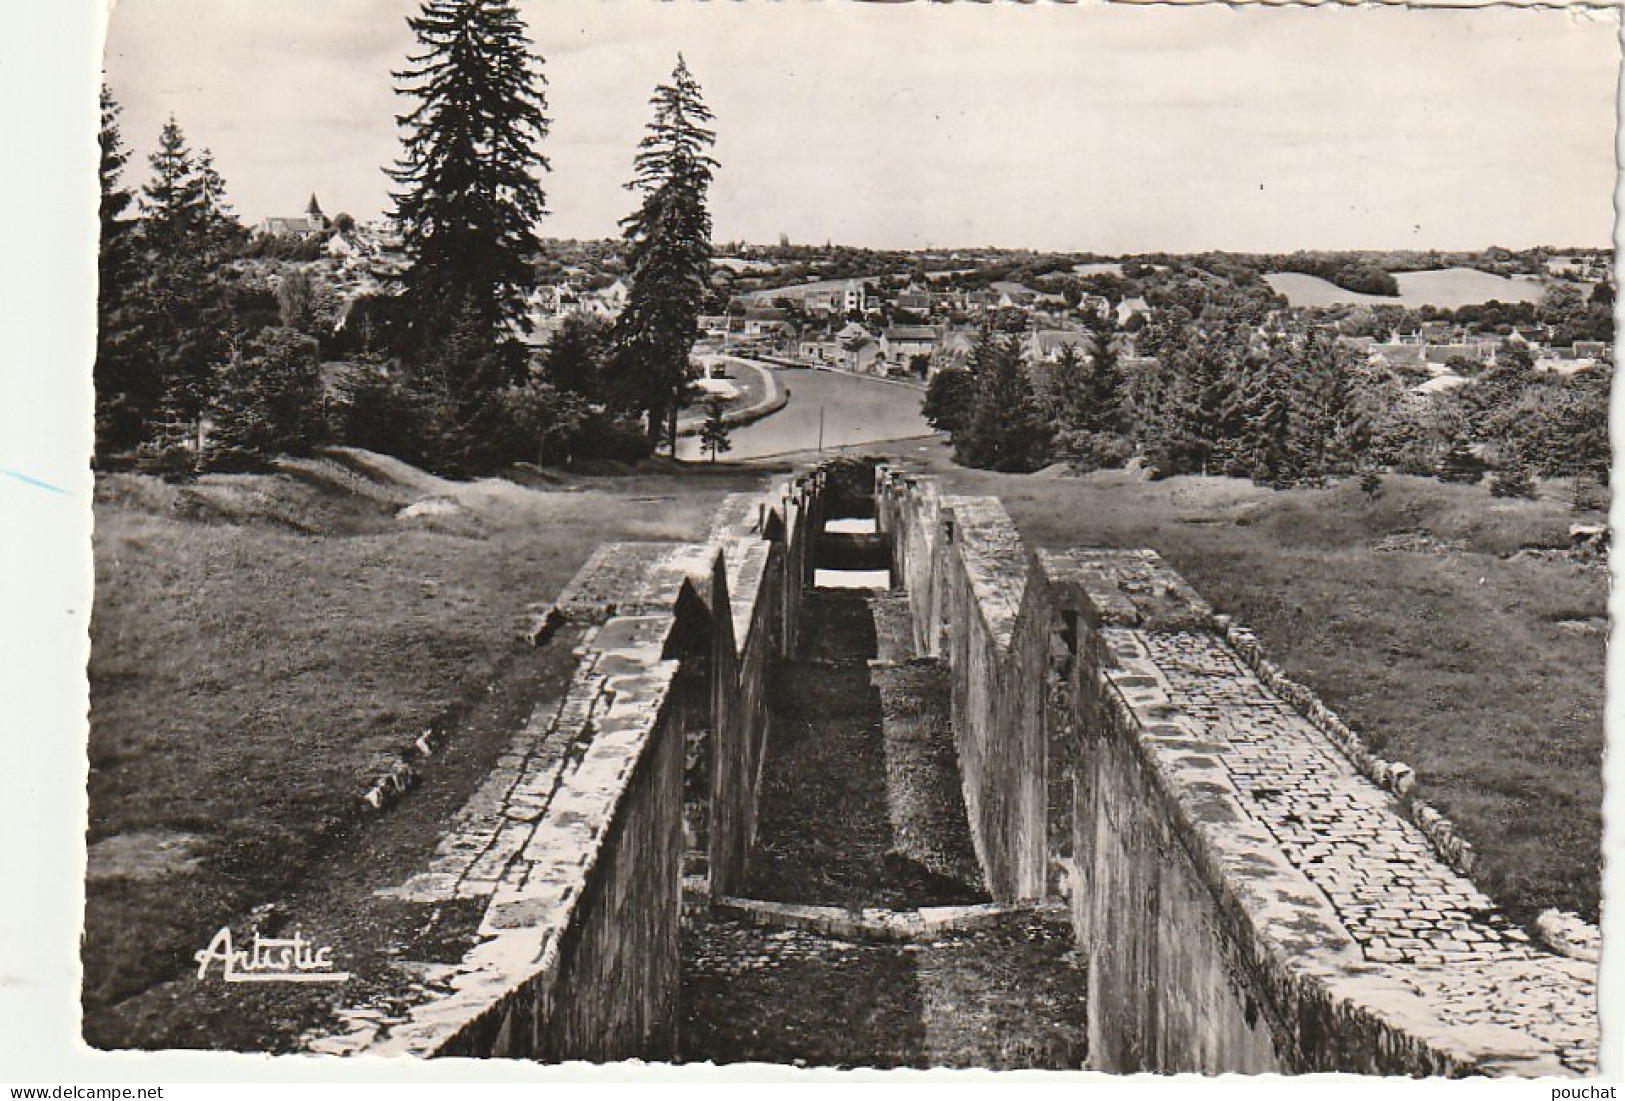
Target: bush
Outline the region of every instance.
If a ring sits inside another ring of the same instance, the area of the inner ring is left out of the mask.
[[[1520,461],[1514,461],[1495,473],[1490,480],[1490,492],[1495,497],[1531,498],[1535,497],[1535,483],[1528,466]]]
[[[646,458],[652,453],[652,446],[638,419],[634,417],[619,417],[600,412],[596,412],[583,423],[576,445],[575,458],[598,458],[630,463]]]
[[[1575,512],[1607,512],[1610,504],[1608,489],[1591,477],[1576,477],[1572,485],[1570,497],[1571,506]]]
[[[1451,483],[1471,485],[1479,483],[1486,468],[1486,464],[1470,451],[1465,442],[1457,441],[1453,442],[1439,461],[1436,472],[1439,479]]]
[[[237,356],[222,373],[213,406],[214,429],[209,441],[208,465],[215,468],[249,469],[263,465],[279,453],[303,454],[325,440],[328,434],[323,405],[324,394],[315,340],[293,329],[276,327],[264,329],[250,340],[243,355]]]
[[[161,437],[156,439],[145,441],[138,445],[135,455],[135,468],[142,473],[156,475],[167,481],[187,481],[192,479],[197,471],[197,456],[195,451],[178,440],[170,437]]]
[[[1080,472],[1120,468],[1125,465],[1133,453],[1133,444],[1129,437],[1123,434],[1082,430],[1062,430],[1055,435],[1052,448],[1054,454]]]
[[[403,379],[399,372],[377,360],[367,360],[356,364],[339,383],[340,398],[336,418],[337,435],[343,443],[387,454],[414,464],[421,464],[425,459],[424,437],[428,426],[424,398]]]

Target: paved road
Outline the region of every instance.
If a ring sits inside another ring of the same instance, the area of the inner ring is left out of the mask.
[[[783,410],[753,424],[736,429],[731,436],[732,448],[724,457],[733,461],[816,449],[819,443],[820,410],[823,415],[823,445],[827,448],[929,435],[931,430],[918,411],[924,393],[918,388],[839,372],[804,369],[773,369],[779,383],[790,391],[789,403]],[[697,460],[702,458],[696,438],[679,440],[679,458]]]
[[[735,404],[727,410],[730,415],[748,414],[758,407],[776,402],[783,385],[765,364],[732,356],[713,355],[702,357],[708,371],[716,363],[722,363],[727,369],[727,380],[738,389],[740,395]],[[708,411],[702,406],[694,404],[679,414],[679,432],[692,429],[707,420]]]

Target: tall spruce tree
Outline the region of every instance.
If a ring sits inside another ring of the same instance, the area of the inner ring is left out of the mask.
[[[1244,455],[1246,435],[1240,388],[1249,361],[1249,327],[1228,320],[1200,326],[1185,325],[1181,336],[1158,349],[1165,377],[1155,391],[1155,405],[1143,434],[1144,448],[1160,477],[1186,473],[1250,474],[1250,464]]]
[[[670,83],[657,86],[650,103],[656,111],[634,161],[635,175],[626,188],[643,193],[639,210],[622,221],[631,286],[627,303],[611,334],[612,399],[624,410],[645,413],[650,445],[667,442],[675,454],[677,415],[687,383],[688,357],[698,334],[698,320],[709,291],[711,218],[705,201],[717,162],[708,154],[716,135],[705,126],[714,118],[702,100],[700,88],[680,55]]]
[[[1352,468],[1354,455],[1352,435],[1357,423],[1351,375],[1350,353],[1336,345],[1327,332],[1316,330],[1303,339],[1295,357],[1295,384],[1293,396],[1294,445],[1298,479],[1314,482]]]
[[[184,445],[200,447],[203,416],[213,396],[216,374],[228,357],[232,325],[215,272],[242,234],[224,199],[224,184],[207,158],[193,155],[176,120],[171,116],[161,131],[157,150],[149,158],[152,175],[140,194],[141,276],[129,286],[132,348],[138,374],[131,389],[142,424],[141,443],[163,452],[175,452]]]
[[[128,162],[130,152],[124,147],[118,119],[123,110],[104,83],[100,90],[99,171],[100,196],[99,211],[101,238],[104,248],[103,263],[118,258],[106,254],[105,246],[115,239],[125,237],[132,224],[123,217],[134,201],[134,196],[123,184],[123,171]]]
[[[123,183],[123,173],[130,155],[122,140],[118,119],[122,109],[105,84],[101,87],[100,164],[97,355],[94,370],[97,454],[101,456],[134,446],[141,437],[140,396],[130,392],[139,386],[139,358],[133,354],[130,284],[136,272],[135,257],[136,222],[126,216],[134,204],[134,195]]]
[[[209,207],[197,157],[189,150],[184,134],[172,114],[161,129],[157,150],[149,157],[151,175],[142,192],[143,238],[147,247],[161,255],[171,255],[184,248],[198,245],[204,230]]]
[[[416,98],[417,107],[396,120],[405,130],[402,157],[388,175],[399,185],[394,212],[411,265],[405,273],[402,317],[410,330],[398,344],[420,358],[436,355],[437,345],[455,332],[460,351],[471,335],[470,320],[489,329],[493,345],[504,343],[514,329],[528,329],[526,299],[536,283],[531,260],[540,247],[536,228],[547,211],[539,174],[549,167],[538,146],[548,131],[543,77],[518,12],[509,0],[425,0],[419,16],[407,19],[421,46],[405,71],[395,73],[398,93]]]
[[[1294,419],[1294,381],[1284,362],[1284,350],[1272,344],[1265,356],[1250,364],[1242,379],[1239,394],[1244,436],[1239,449],[1249,477],[1258,484],[1279,488],[1293,484],[1300,475],[1298,456],[1298,425]]]

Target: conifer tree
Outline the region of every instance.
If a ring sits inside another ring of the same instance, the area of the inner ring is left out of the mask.
[[[1276,356],[1270,355],[1255,363],[1243,385],[1241,399],[1245,410],[1246,438],[1242,448],[1249,466],[1248,474],[1255,483],[1279,488],[1293,484],[1298,476],[1297,425],[1293,417],[1293,393],[1291,375]]]
[[[1162,352],[1164,378],[1159,387],[1145,448],[1160,476],[1189,473],[1250,474],[1245,452],[1245,415],[1240,386],[1249,362],[1247,327],[1223,322],[1202,328],[1186,327],[1183,338],[1169,341]]]
[[[1521,458],[1514,458],[1493,475],[1490,482],[1490,492],[1494,497],[1533,498],[1537,490],[1530,466]]]
[[[416,98],[416,108],[396,120],[406,131],[401,158],[389,174],[402,189],[392,197],[410,265],[404,275],[403,312],[412,338],[401,345],[429,357],[454,329],[462,342],[472,334],[467,325],[471,319],[489,331],[492,343],[503,343],[513,329],[528,329],[526,301],[536,281],[531,261],[538,249],[537,225],[547,212],[539,175],[549,167],[538,146],[548,131],[543,78],[518,12],[509,0],[425,0],[420,14],[407,20],[422,48],[396,76],[398,93]]]
[[[205,227],[208,203],[197,159],[187,147],[186,138],[172,114],[161,130],[158,147],[149,159],[151,175],[142,192],[143,236],[146,247],[163,255],[172,255],[197,244]]]
[[[218,389],[211,407],[216,426],[210,440],[211,465],[228,468],[250,468],[264,463],[279,454],[303,454],[326,436],[322,405],[322,385],[316,340],[291,328],[273,326],[263,329],[235,351],[218,379]]]
[[[955,438],[956,459],[967,465],[1003,471],[1024,472],[1035,470],[1048,461],[1050,430],[1039,409],[1014,339],[984,327],[973,351],[973,370],[978,390],[970,424],[962,439]]]
[[[225,181],[214,166],[212,151],[204,147],[197,153],[195,172],[196,189],[199,197],[203,239],[211,255],[218,257],[247,241],[247,232],[239,222],[227,197]]]
[[[1061,348],[1054,362],[1041,367],[1040,384],[1040,400],[1056,430],[1086,429],[1093,418],[1092,365],[1088,358],[1078,353],[1076,346],[1068,344]]]
[[[141,192],[140,277],[130,285],[131,354],[136,375],[129,390],[142,423],[142,443],[161,455],[185,448],[200,449],[202,418],[213,396],[216,372],[226,363],[233,338],[231,318],[223,303],[215,270],[242,234],[224,199],[224,184],[208,159],[192,154],[177,121],[171,116],[161,131],[157,151],[150,156],[151,177]]]
[[[136,221],[125,217],[134,204],[134,194],[124,186],[123,173],[130,154],[123,142],[117,119],[122,110],[105,84],[101,87],[99,242],[98,271],[99,275],[97,353],[94,374],[96,397],[96,444],[98,456],[134,446],[140,439],[142,396],[133,392],[139,388],[139,361],[132,348],[132,320],[129,309],[131,283],[136,271],[134,263]]]
[[[127,235],[131,224],[122,218],[135,198],[123,184],[122,175],[129,158],[129,151],[124,147],[118,121],[122,108],[104,83],[100,92],[99,171],[100,197],[99,212],[101,235],[104,245],[114,237]],[[104,252],[103,261],[113,260]]]
[[[1349,468],[1352,463],[1352,432],[1355,421],[1354,401],[1347,357],[1324,332],[1313,332],[1304,339],[1295,356],[1295,384],[1293,388],[1294,436],[1298,480],[1317,480]]]
[[[1096,334],[1088,379],[1088,388],[1090,415],[1089,430],[1104,433],[1115,433],[1122,431],[1124,412],[1124,381],[1119,359],[1119,348],[1110,331],[1106,330]]]
[[[564,392],[573,393],[592,400],[600,398],[601,364],[605,336],[601,323],[587,315],[576,314],[568,316],[550,340],[541,358],[540,369],[544,382]]]
[[[687,384],[688,356],[698,335],[698,320],[709,291],[711,218],[705,201],[717,162],[708,154],[716,135],[706,126],[714,117],[701,98],[701,91],[680,54],[670,83],[657,86],[650,102],[655,112],[635,159],[635,174],[627,189],[643,193],[639,209],[622,222],[631,287],[628,301],[612,332],[613,399],[623,409],[645,413],[650,446],[666,441],[675,453],[676,419]]]
[[[937,372],[928,385],[922,402],[921,415],[935,430],[947,433],[953,441],[968,430],[974,409],[976,393],[976,383],[972,372],[962,367],[948,367]]]

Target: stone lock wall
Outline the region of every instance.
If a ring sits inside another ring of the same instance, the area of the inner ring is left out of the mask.
[[[679,725],[657,716],[598,847],[597,857],[557,935],[552,966],[522,980],[515,990],[476,1015],[435,1050],[434,1054],[526,1058],[549,1062],[577,1059],[604,1061],[626,1058],[669,1059],[675,1054],[682,843],[681,826],[683,731]],[[486,921],[499,927],[511,922],[496,911]],[[509,913],[524,900],[509,903]]]
[[[932,480],[877,470],[880,530],[891,538],[894,576],[906,587],[918,652],[946,658],[951,670],[953,726],[963,791],[977,856],[990,892],[1001,902],[1043,898],[1048,885],[1046,728],[1042,716],[1043,631],[1021,613],[1028,568],[1025,549],[1003,509],[995,499],[941,495]]]
[[[920,651],[947,657],[963,790],[979,863],[1001,902],[1065,897],[1090,975],[1089,1045],[1094,1066],[1111,1071],[1347,1071],[1390,1074],[1571,1074],[1596,1068],[1595,965],[1534,948],[1466,878],[1470,855],[1453,832],[1420,813],[1408,769],[1367,759],[1352,732],[1264,660],[1248,634],[1222,620],[1150,551],[1028,552],[995,499],[942,495],[930,480],[876,470],[879,525],[890,537]],[[395,892],[408,903],[485,898],[477,942],[461,960],[377,1003],[341,1008],[335,1031],[306,1038],[312,1051],[603,1060],[669,1057],[673,1050],[682,883],[685,737],[704,729],[711,740],[709,887],[722,894],[745,877],[767,729],[762,687],[771,657],[790,651],[822,517],[818,474],[727,501],[705,543],[608,545],[598,550],[546,616],[584,631],[576,677],[554,713],[534,716],[427,870]]]
[[[386,1012],[373,1003],[341,1008],[334,1030],[306,1037],[309,1050],[341,1053],[492,1056],[543,1060],[669,1059],[675,1054],[679,932],[683,893],[685,740],[702,729],[711,740],[710,871],[719,890],[741,880],[753,835],[767,719],[763,685],[769,661],[794,643],[799,603],[817,530],[819,479],[806,477],[776,485],[768,495],[735,495],[726,501],[706,542],[691,544],[607,544],[596,551],[531,634],[540,639],[564,622],[584,631],[577,670],[565,698],[551,715],[537,715],[517,737],[507,765],[460,815],[430,868],[393,893],[405,902],[426,904],[467,897],[487,899],[476,943],[457,964],[438,968],[433,983],[405,982]]]
[[[948,639],[962,780],[978,854],[990,885],[1002,900],[1064,894],[1089,971],[1089,1045],[1093,1067],[1116,1072],[1345,1072],[1416,1075],[1589,1073],[1596,1060],[1595,965],[1535,948],[1468,879],[1454,833],[1407,816],[1415,779],[1401,766],[1366,762],[1354,736],[1302,687],[1288,684],[1258,654],[1251,638],[1214,612],[1151,551],[1026,552],[997,500],[942,495],[932,481],[881,468],[876,491],[921,639]]]

